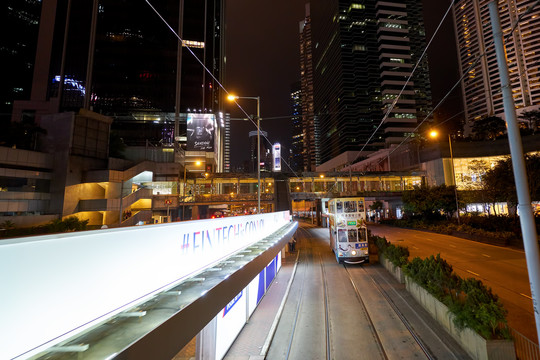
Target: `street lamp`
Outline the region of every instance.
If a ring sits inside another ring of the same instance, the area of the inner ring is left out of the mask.
[[[454,187],[455,199],[456,203],[457,219],[458,225],[460,225],[460,219],[459,208],[457,192],[457,184],[455,174],[455,170],[453,156],[452,144],[450,134],[448,134],[449,149],[450,153],[451,161],[452,179]],[[434,138],[438,137],[438,133],[436,130],[432,130],[429,134],[430,137]]]
[[[260,96],[254,97],[244,97],[238,96],[231,94],[227,95],[227,100],[236,102],[236,100],[241,99],[249,99],[257,101],[257,139],[257,176],[258,180],[257,197],[257,213],[260,214],[260,197],[261,193],[260,188],[261,190],[260,177]]]

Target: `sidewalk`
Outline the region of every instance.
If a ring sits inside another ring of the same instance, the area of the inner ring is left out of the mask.
[[[260,355],[266,342],[270,340],[278,320],[278,312],[287,289],[292,275],[296,259],[296,253],[292,253],[286,252],[286,256],[282,260],[282,266],[273,282],[265,295],[247,323],[242,330],[225,356],[223,360],[263,360],[265,355]],[[267,342],[266,346],[270,345]]]

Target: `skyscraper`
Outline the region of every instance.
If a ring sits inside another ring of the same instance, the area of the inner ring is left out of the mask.
[[[303,164],[303,169],[307,171],[314,171],[316,166],[320,163],[320,154],[318,144],[318,125],[315,121],[313,98],[313,63],[311,25],[310,4],[305,5],[306,11],[306,16],[304,20],[300,22],[299,28],[300,34],[300,59],[302,107],[302,137],[303,148],[302,152]]]
[[[292,126],[292,139],[290,153],[290,158],[288,158],[290,169],[286,166],[284,171],[303,171],[303,147],[302,114],[302,94],[299,82],[293,84],[291,92],[292,108],[292,116],[291,120]],[[285,152],[282,153],[286,155]]]
[[[358,150],[373,151],[401,142],[406,136],[429,111],[431,104],[431,94],[428,75],[427,58],[422,61],[413,74],[413,70],[423,51],[425,38],[421,13],[421,2],[416,0],[379,2],[371,0],[361,2],[352,0],[315,0],[311,2],[309,17],[310,45],[312,67],[313,109],[317,148],[320,155],[319,165],[345,152]],[[302,70],[302,81],[309,83],[309,71]],[[370,137],[381,122],[381,127],[368,143]]]
[[[221,80],[224,56],[223,35],[223,0],[188,2],[180,9],[184,1],[160,0],[133,3],[104,0],[84,3],[67,0],[52,1],[44,0],[42,5],[46,15],[42,20],[43,34],[50,46],[50,53],[38,59],[38,65],[43,69],[41,78],[34,77],[34,87],[39,80],[45,89],[40,92],[39,101],[51,101],[50,112],[72,111],[84,107],[101,114],[113,117],[112,128],[120,132],[126,142],[136,144],[143,138],[156,142],[173,141],[175,112],[218,112],[221,107],[221,90],[216,81]],[[178,57],[179,41],[168,25],[182,36],[182,56]],[[35,104],[22,104],[14,115],[16,120],[21,112]],[[183,126],[176,135],[185,135],[185,121]],[[162,16],[163,20],[153,11],[152,6]],[[210,74],[205,70],[202,63],[209,69]]]
[[[0,58],[4,71],[0,88],[0,118],[2,126],[9,122],[14,100],[28,99],[30,95],[38,33],[38,28],[41,6],[39,1],[31,0],[7,0],[2,2],[0,14],[0,27],[2,35],[0,49]]]
[[[268,133],[265,131],[260,131],[260,135],[257,131],[250,131],[248,135],[249,137],[250,151],[249,172],[256,173],[258,168],[257,166],[258,154],[259,156],[260,164],[264,164],[260,166],[261,170],[265,169],[268,170],[270,169],[272,164],[271,158],[267,158],[270,153],[270,148],[266,141],[263,140],[268,137]],[[259,155],[257,152],[257,138],[259,134],[261,141],[260,140]]]
[[[504,117],[503,103],[495,51],[491,44],[493,38],[488,6],[489,0],[461,0],[454,3],[454,21],[457,41],[460,72],[468,75],[462,79],[462,95],[464,100],[467,124],[464,131],[467,135],[474,121],[486,116],[492,115]],[[514,100],[518,112],[529,110],[538,109],[540,102],[540,34],[538,30],[540,26],[540,8],[536,7],[520,21],[512,34],[510,31],[520,15],[524,13],[533,2],[525,0],[504,0],[498,2],[502,28],[505,41],[507,61]]]

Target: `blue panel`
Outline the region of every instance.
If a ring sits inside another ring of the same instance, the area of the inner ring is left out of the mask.
[[[265,270],[263,269],[259,274],[258,288],[257,299],[257,305],[265,294],[264,277],[264,274]]]
[[[271,260],[273,261],[266,267],[266,287],[267,289],[274,278],[276,273],[276,268],[275,264],[276,264],[275,260]]]
[[[241,291],[234,299],[229,302],[224,309],[223,313],[223,317],[230,311],[243,295],[243,291]]]

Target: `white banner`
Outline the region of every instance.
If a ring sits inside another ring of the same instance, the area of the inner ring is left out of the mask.
[[[67,337],[134,305],[223,259],[235,252],[269,235],[290,221],[289,211],[265,214],[131,227],[127,228],[108,229],[6,240],[0,241],[0,287],[2,291],[0,311],[0,358],[13,358],[37,352]]]

